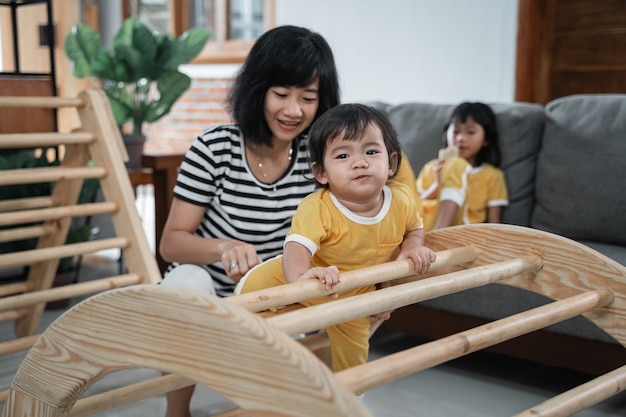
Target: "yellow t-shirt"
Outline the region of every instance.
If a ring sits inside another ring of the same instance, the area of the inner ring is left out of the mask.
[[[383,191],[384,195],[383,207],[375,217],[364,217],[356,215],[344,206],[326,189],[319,190],[306,197],[299,206],[293,218],[292,225],[285,242],[295,241],[305,246],[312,253],[311,266],[325,266],[335,265],[341,271],[352,270],[391,261],[395,257],[405,234],[410,231],[423,227],[422,219],[416,208],[415,198],[408,186],[390,180]]]
[[[422,203],[424,215],[424,227],[426,231],[432,230],[437,220],[440,201],[453,201],[460,207],[451,225],[482,223],[486,221],[488,207],[504,206],[508,205],[508,193],[503,171],[493,165],[486,163],[478,167],[472,167],[465,159],[458,157],[449,160],[444,164],[440,173],[440,181],[434,199],[422,199]],[[431,160],[421,170],[417,180],[417,189],[420,194],[425,193],[431,187],[436,187],[433,168],[438,160]]]

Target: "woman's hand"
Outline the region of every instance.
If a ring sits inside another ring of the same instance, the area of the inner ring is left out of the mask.
[[[236,240],[223,240],[217,245],[221,254],[221,262],[228,277],[232,279],[234,282],[238,282],[250,269],[259,264],[263,261],[258,255],[254,246],[244,242]]]

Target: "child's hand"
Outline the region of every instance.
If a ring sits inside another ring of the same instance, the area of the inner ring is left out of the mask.
[[[424,246],[419,246],[415,247],[412,247],[410,251],[409,248],[403,248],[400,254],[397,259],[411,259],[414,264],[414,273],[419,275],[423,275],[427,273],[430,267],[431,263],[436,260],[436,253],[430,249]]]
[[[338,268],[335,266],[330,266],[328,267],[314,267],[310,269],[301,276],[301,279],[317,279],[324,284],[326,290],[332,290],[340,281],[340,276]],[[335,294],[331,294],[332,298],[335,298],[339,295]]]
[[[435,181],[438,185],[440,182],[440,174],[444,164],[445,164],[446,160],[442,159],[438,159],[436,163],[434,164],[433,169],[433,173],[435,180]]]

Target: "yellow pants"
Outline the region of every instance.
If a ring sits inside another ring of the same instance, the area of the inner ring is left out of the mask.
[[[337,372],[367,362],[369,348],[370,320],[369,316],[331,326],[326,329],[329,337],[331,351],[333,372]],[[251,270],[240,282],[237,286],[235,293],[244,293],[286,284],[282,271],[282,257],[277,257],[269,260]],[[339,299],[375,290],[375,286],[368,286],[353,290],[339,293]],[[299,302],[304,306],[318,305],[336,300],[326,296]]]

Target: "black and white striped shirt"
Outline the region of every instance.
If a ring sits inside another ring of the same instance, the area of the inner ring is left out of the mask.
[[[182,163],[174,191],[174,197],[189,203],[206,207],[206,212],[196,234],[206,238],[230,238],[240,240],[254,245],[259,256],[265,260],[282,253],[284,238],[290,228],[292,216],[301,200],[315,189],[309,165],[305,138],[301,136],[294,141],[290,166],[282,177],[272,184],[264,184],[255,178],[252,174],[245,157],[244,141],[240,131],[236,125],[222,125],[207,129],[196,138]],[[222,263],[208,265],[218,296],[231,296],[235,284],[226,276]]]

